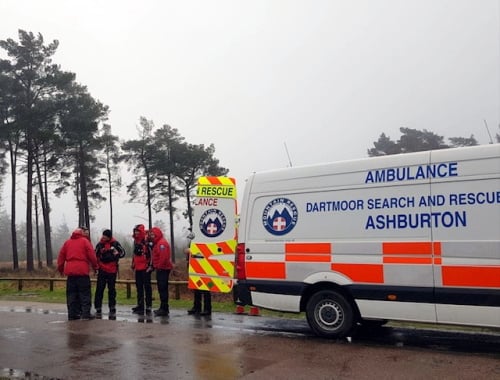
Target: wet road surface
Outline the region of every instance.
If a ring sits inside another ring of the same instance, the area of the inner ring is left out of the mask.
[[[373,331],[361,331],[351,338],[337,341],[320,339],[313,335],[304,320],[285,319],[214,313],[211,318],[187,316],[185,310],[172,310],[169,318],[147,318],[133,315],[128,307],[119,307],[116,320],[109,320],[105,313],[102,320],[82,321],[67,321],[66,305],[0,301],[0,378],[41,379],[287,379],[500,379],[500,330],[481,332],[477,331],[461,332],[432,329],[415,329],[390,326]]]

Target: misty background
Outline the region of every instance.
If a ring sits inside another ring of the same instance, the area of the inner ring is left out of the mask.
[[[86,86],[91,95],[110,108],[108,121],[114,134],[123,139],[137,138],[137,128],[141,115],[154,121],[157,126],[168,124],[177,129],[189,142],[215,146],[215,155],[236,179],[240,198],[246,177],[254,171],[365,157],[382,132],[397,141],[401,127],[431,131],[446,138],[473,135],[481,145],[490,142],[487,126],[493,139],[500,122],[500,0],[408,0],[252,1],[78,1],[1,0],[0,5],[0,39],[17,39],[18,29],[42,34],[46,43],[58,40],[59,46],[53,59],[62,69],[76,73],[76,80]],[[128,239],[133,225],[145,222],[145,206],[129,203],[124,189],[115,200],[115,234]],[[70,195],[52,199],[53,230],[67,238],[65,226],[72,230],[77,224],[77,210]],[[95,212],[94,237],[108,226],[109,213],[104,202]],[[183,237],[187,224],[181,214],[177,216],[176,231]],[[9,204],[8,179],[4,185],[1,208]],[[153,218],[160,223],[168,221],[166,213],[160,213]],[[26,208],[20,195],[19,210]],[[123,167],[124,185],[129,177]]]

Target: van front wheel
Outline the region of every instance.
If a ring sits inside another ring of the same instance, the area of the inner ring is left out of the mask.
[[[306,308],[306,314],[308,323],[311,328],[317,335],[328,338],[342,338],[348,335],[353,327],[353,310],[351,304],[340,293],[329,290],[323,290],[313,295],[308,302]]]

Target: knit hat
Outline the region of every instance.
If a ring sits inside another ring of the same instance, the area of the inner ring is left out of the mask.
[[[112,231],[108,229],[107,229],[103,231],[102,234],[104,236],[109,237],[107,238],[112,238]]]

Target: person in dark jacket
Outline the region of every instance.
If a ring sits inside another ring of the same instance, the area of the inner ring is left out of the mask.
[[[132,260],[132,268],[135,274],[135,280],[137,295],[137,305],[131,311],[136,314],[142,315],[146,312],[147,315],[151,314],[152,304],[152,296],[151,273],[153,269],[151,254],[151,249],[146,239],[146,233],[144,224],[140,224],[135,226],[133,230],[134,248]]]
[[[157,227],[153,227],[149,232],[149,240],[153,243],[152,256],[153,266],[157,274],[157,283],[160,300],[160,308],[154,311],[155,316],[169,316],[169,292],[168,288],[169,274],[173,267],[171,260],[171,252],[170,247],[167,241],[163,236],[161,229]]]
[[[102,302],[105,288],[108,287],[108,298],[109,314],[113,317],[116,313],[116,287],[115,285],[117,276],[119,259],[125,257],[125,251],[121,245],[112,235],[112,231],[108,229],[103,231],[101,239],[95,248],[95,253],[99,266],[95,296],[94,300],[94,304],[96,311],[96,317],[102,316]]]
[[[67,276],[66,289],[66,293],[68,313],[68,320],[84,319],[85,320],[92,319],[91,310],[91,283],[89,273],[89,266],[92,266],[95,272],[98,268],[98,263],[92,246],[89,240],[84,234],[82,229],[78,228],[73,231],[70,239],[67,240],[60,249],[57,261],[57,268],[60,273]]]

